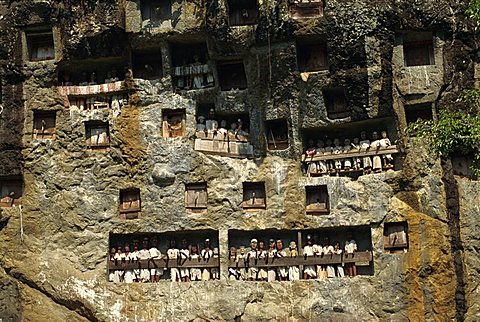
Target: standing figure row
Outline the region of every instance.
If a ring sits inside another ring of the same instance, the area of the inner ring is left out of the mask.
[[[322,139],[315,142],[312,138],[308,140],[308,147],[304,150],[306,171],[308,175],[315,174],[321,174],[325,175],[334,174],[338,174],[339,172],[358,171],[362,170],[366,174],[373,172],[379,172],[383,170],[393,169],[393,158],[391,154],[385,154],[379,155],[347,158],[343,158],[342,154],[357,152],[362,152],[377,151],[382,148],[386,148],[392,145],[385,130],[381,132],[381,138],[379,138],[377,132],[372,132],[372,141],[368,140],[366,132],[362,131],[360,134],[361,139],[357,138],[351,140],[346,138],[342,146],[338,137],[333,140],[327,139],[325,143]],[[315,156],[340,155],[337,159],[332,160],[310,161],[308,160]]]
[[[169,247],[166,252],[166,256],[162,256],[161,252],[157,247],[157,240],[154,236],[150,242],[148,238],[144,238],[141,249],[139,249],[138,241],[133,241],[133,252],[130,251],[130,247],[127,243],[124,248],[125,252],[122,251],[122,245],[120,244],[115,248],[111,248],[109,260],[117,265],[124,263],[135,263],[141,260],[169,259],[177,260],[178,264],[188,259],[193,260],[202,259],[207,262],[210,258],[218,258],[218,248],[211,248],[210,243],[210,239],[205,239],[203,248],[199,253],[199,248],[196,244],[191,245],[183,238],[181,248],[177,248],[176,241],[172,239],[169,242]],[[149,266],[154,266],[153,268],[121,269],[116,269],[109,272],[109,280],[113,282],[123,282],[127,283],[140,282],[158,282],[164,276],[164,268],[155,267],[155,262],[153,260]],[[219,267],[208,268],[199,266],[198,268],[191,268],[173,267],[169,268],[170,281],[183,281],[183,282],[204,280],[219,279]]]

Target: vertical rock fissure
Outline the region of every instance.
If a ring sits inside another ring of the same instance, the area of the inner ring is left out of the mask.
[[[460,208],[458,187],[457,182],[454,176],[451,161],[447,156],[441,157],[442,179],[445,188],[446,202],[446,206],[448,214],[448,223],[450,234],[450,241],[455,271],[457,282],[455,299],[456,307],[456,321],[464,321],[467,306],[465,294],[465,280],[463,262],[463,245],[460,233]]]

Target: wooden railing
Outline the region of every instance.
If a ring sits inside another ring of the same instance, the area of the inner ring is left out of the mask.
[[[124,86],[123,87],[124,81],[117,81],[112,83],[92,85],[80,86],[59,86],[58,89],[61,95],[72,96],[91,96],[101,94],[113,93],[117,92],[121,92],[126,90]]]
[[[194,149],[197,151],[204,152],[210,154],[232,157],[241,158],[248,158],[253,157],[253,146],[247,141],[232,141],[220,139],[195,138],[195,144]]]
[[[201,258],[195,259],[179,259],[169,259],[165,258],[157,259],[144,260],[132,261],[109,260],[108,266],[109,270],[117,270],[134,269],[171,268],[215,268],[220,266],[219,257],[213,258],[205,259]]]
[[[320,154],[316,154],[312,156],[308,156],[304,154],[302,156],[302,162],[307,162],[322,161],[343,159],[350,158],[359,158],[371,156],[377,156],[389,154],[396,154],[400,152],[396,145],[394,145],[384,148],[373,149],[361,150],[352,150],[348,152],[343,152],[336,154],[332,152]]]
[[[274,267],[295,266],[308,265],[306,266],[317,265],[326,265],[348,263],[370,263],[373,259],[373,254],[369,251],[364,251],[362,252],[356,252],[352,254],[331,254],[320,256],[308,256],[286,257],[272,257],[257,259],[252,258],[246,259],[240,258],[236,260],[229,260],[229,268],[267,267]]]

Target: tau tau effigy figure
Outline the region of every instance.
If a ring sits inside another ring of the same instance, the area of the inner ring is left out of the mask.
[[[218,123],[216,119],[215,118],[215,111],[212,107],[212,109],[210,109],[208,118],[206,121],[206,127],[209,134],[211,134],[216,135],[218,128]]]
[[[280,258],[281,257],[287,257],[287,253],[284,248],[283,245],[283,241],[279,239],[276,242],[276,256]],[[282,281],[287,281],[288,279],[288,268],[284,266],[277,268],[277,275],[279,280]]]
[[[229,280],[239,280],[241,275],[240,276],[240,271],[238,267],[229,267],[228,272],[228,276]],[[232,262],[238,263],[239,259],[237,256],[237,251],[235,247],[230,247],[229,252],[229,260]]]
[[[126,269],[124,275],[124,279],[125,283],[133,283],[135,280],[136,278],[133,269]],[[127,244],[127,246],[125,246],[125,260],[127,263],[131,263],[136,261],[136,257],[131,251],[130,253],[130,248]]]
[[[336,154],[340,154],[343,152],[343,148],[340,144],[340,140],[337,138],[335,138],[333,142],[334,146],[333,149],[333,153]],[[334,165],[334,171],[338,173],[342,168],[342,159],[336,159],[333,161]]]
[[[265,245],[263,241],[259,241],[258,244],[258,250],[257,255],[258,259],[263,259],[267,256],[267,252],[265,249]],[[262,268],[260,268],[258,269],[257,280],[262,281],[266,281],[268,276],[266,269]]]
[[[149,248],[150,258],[152,261],[151,265],[155,267],[150,269],[150,279],[152,283],[154,282],[158,282],[160,278],[163,274],[163,269],[161,268],[156,267],[154,260],[157,259],[161,259],[162,255],[160,251],[157,247],[157,240],[156,238],[152,238],[151,245],[150,250]]]
[[[247,258],[247,254],[245,246],[241,245],[237,253],[237,258],[239,261],[241,260],[245,261]],[[240,273],[240,276],[242,280],[248,280],[247,270],[243,267],[239,269]]]
[[[334,254],[334,247],[331,245],[328,237],[326,237],[324,238],[323,247],[323,254],[326,256],[333,254]],[[330,278],[335,277],[335,270],[333,266],[329,265],[327,265],[326,268],[327,278]]]
[[[178,261],[180,254],[180,252],[176,245],[176,240],[172,239],[169,244],[169,248],[167,251],[167,258],[169,259],[173,259]],[[170,277],[172,282],[180,281],[181,279],[179,269],[175,267],[171,267],[173,268],[170,268]]]
[[[210,250],[210,241],[207,237],[204,242],[204,249],[202,249],[201,254],[201,256],[203,259],[208,261],[211,258],[213,258],[213,252],[211,248]],[[208,268],[204,268],[202,271],[202,279],[203,281],[207,281],[210,280],[211,276],[211,270]]]
[[[288,272],[289,280],[291,281],[300,279],[300,271],[298,266],[289,266],[288,268]],[[297,246],[295,241],[291,241],[289,245],[289,249],[290,257],[297,257],[298,255],[298,251]]]
[[[138,241],[136,240],[134,240],[133,244],[134,244],[133,248],[133,252],[131,254],[131,258],[132,262],[137,262],[139,259],[139,250]],[[134,279],[135,282],[140,282],[141,280],[141,272],[140,268],[132,269],[135,276]]]
[[[199,138],[205,138],[207,135],[207,131],[205,123],[205,118],[204,116],[200,116],[197,118],[196,131],[196,137]]]
[[[391,154],[387,154],[382,156],[383,160],[383,167],[386,169],[392,169],[393,167],[393,158]],[[380,145],[382,148],[386,148],[392,145],[387,135],[387,133],[386,131],[382,131],[381,134]]]
[[[276,243],[274,239],[270,239],[269,242],[269,250],[268,248],[267,254],[268,258],[273,258],[277,257],[277,254]],[[276,268],[272,267],[269,267],[267,271],[267,280],[268,282],[275,281],[276,279]]]
[[[148,238],[145,238],[142,243],[142,248],[139,252],[138,255],[138,259],[141,260],[149,260],[150,258],[150,254],[148,248]],[[150,280],[150,270],[147,268],[142,268],[140,271],[140,280],[143,282],[149,282]]]
[[[361,141],[359,142],[360,146],[361,152],[367,152],[370,148],[370,142],[367,138],[366,133],[367,132],[363,131],[361,133]],[[372,161],[370,157],[369,156],[365,156],[362,160],[364,172],[364,174],[369,174],[372,168]]]
[[[212,279],[220,279],[220,273],[218,268],[216,267],[212,267],[211,270],[211,275]],[[213,250],[213,258],[219,258],[219,249],[216,247],[214,247]]]
[[[379,155],[375,155],[374,157],[373,155],[373,163],[372,168],[374,172],[380,172],[382,169],[382,163],[381,158]],[[380,147],[380,141],[378,140],[378,136],[377,132],[373,132],[372,135],[372,141],[370,146],[372,151],[378,151],[378,150]]]
[[[250,246],[251,248],[247,255],[247,261],[252,258],[257,260],[258,256],[258,252],[257,247],[258,242],[256,238],[252,239],[251,238]],[[248,280],[253,281],[257,279],[258,270],[256,267],[250,266],[248,268],[247,277],[248,275]]]
[[[322,160],[321,160],[317,162],[317,173],[326,174],[328,171],[328,169],[326,161]],[[325,144],[323,140],[317,140],[316,152],[314,153],[317,155],[323,155],[325,152]]]
[[[182,239],[181,243],[182,247],[179,252],[180,258],[180,259],[185,260],[189,258],[190,258],[190,254],[189,247],[188,243],[186,239]],[[186,282],[190,281],[190,273],[188,268],[179,268],[181,280],[184,282]]]
[[[307,242],[306,246],[304,246],[303,250],[303,254],[305,257],[314,256],[314,252],[313,241],[311,235],[307,235]],[[315,278],[317,276],[315,267],[310,265],[306,265],[304,268],[304,279],[308,279]]]
[[[349,171],[353,170],[352,169],[352,159],[350,158],[345,158],[344,160],[343,158],[344,170]],[[352,149],[352,147],[351,143],[349,139],[345,139],[344,142],[343,152],[345,153],[349,153]]]
[[[191,268],[190,271],[190,277],[191,281],[200,281],[201,279],[201,269],[199,268]],[[198,260],[200,256],[199,254],[197,245],[192,245],[190,252],[190,258],[193,260]]]
[[[337,264],[335,267],[336,276],[340,277],[344,277],[344,271],[343,264]],[[334,254],[340,255],[342,254],[342,250],[338,241],[337,240],[334,244]]]
[[[357,157],[353,158],[353,169],[358,170],[362,169],[362,162],[361,158]],[[356,152],[360,152],[360,145],[359,138],[354,138],[352,143],[351,144],[352,150],[354,150]]]
[[[352,254],[356,252],[357,250],[357,246],[356,242],[353,238],[352,233],[351,231],[348,231],[346,236],[345,249],[345,253],[348,254]],[[347,266],[349,276],[352,277],[356,276],[357,274],[355,263],[348,263]]]

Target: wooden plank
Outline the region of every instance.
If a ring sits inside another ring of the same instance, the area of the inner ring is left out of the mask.
[[[141,260],[134,262],[119,262],[118,260],[116,264],[113,260],[108,262],[108,267],[110,270],[121,269],[158,268],[176,268],[174,267],[183,268],[208,268],[219,267],[220,263],[219,258],[210,258],[209,260],[197,259],[171,259],[161,258],[163,259],[147,260]]]
[[[362,157],[382,155],[391,154],[396,154],[400,152],[397,146],[393,145],[387,148],[380,148],[376,150],[371,150],[350,152],[346,153],[335,154],[331,154],[315,155],[310,157],[303,154],[302,157],[302,162],[308,162],[328,160],[335,160],[340,159]]]
[[[357,252],[353,254],[332,254],[321,256],[313,256],[283,257],[259,259],[248,259],[229,260],[229,267],[237,268],[250,267],[279,267],[286,266],[317,265],[326,265],[361,262],[369,262],[373,260],[372,252],[366,251],[364,252]]]

